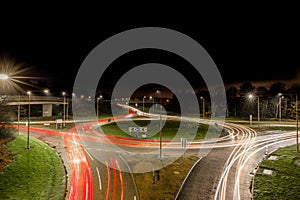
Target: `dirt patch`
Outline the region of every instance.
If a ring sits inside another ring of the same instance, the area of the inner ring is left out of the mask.
[[[8,141],[9,143],[10,139],[0,139],[0,172],[3,172],[4,171],[6,167],[8,167],[11,162],[12,164],[13,159],[13,155],[8,149],[7,143]]]
[[[191,156],[184,158],[180,158],[168,166],[161,169],[155,169],[151,172],[145,173],[138,173],[134,174],[134,176],[137,186],[140,198],[141,199],[146,199],[153,200],[162,199],[166,200],[175,198],[180,187],[190,169],[199,158],[196,156]],[[138,167],[140,166],[135,166]]]

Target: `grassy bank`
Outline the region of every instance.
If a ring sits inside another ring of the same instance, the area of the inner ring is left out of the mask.
[[[297,154],[295,145],[280,149],[271,154],[278,157],[274,160],[264,160],[261,164],[259,169],[256,175],[254,183],[254,199],[300,199],[300,192],[299,188],[300,184],[300,154]],[[267,175],[263,173],[264,169],[272,170],[272,175]]]
[[[159,170],[159,172],[154,176],[153,172],[141,173],[135,173],[134,176],[137,186],[139,193],[140,199],[174,199],[180,187],[191,168],[194,164],[199,158],[195,156],[189,156],[186,158],[181,157],[177,160],[171,164]],[[158,164],[156,163],[151,163],[152,167]],[[146,162],[148,161],[143,161]],[[149,162],[150,165],[150,161]]]
[[[182,137],[186,137],[188,135],[190,136],[194,134],[195,128],[197,128],[198,127],[195,139],[202,139],[204,138],[206,134],[215,134],[217,131],[217,127],[210,129],[210,133],[208,133],[208,129],[209,125],[204,124],[200,124],[193,122],[181,122],[183,128]],[[163,127],[162,131],[163,139],[166,140],[171,140],[177,134],[179,126],[180,126],[180,121],[166,121],[166,122]],[[112,135],[114,135],[122,137],[130,137],[129,131],[126,128],[126,132],[125,132],[119,128],[119,126],[115,123],[111,123],[101,127],[104,133]],[[151,129],[151,127],[148,127],[148,130],[147,135],[152,136],[147,138],[155,139],[159,139],[159,131]],[[150,120],[134,120],[134,123],[141,127],[147,127],[150,122]],[[129,127],[129,123],[125,121],[123,122],[118,122],[118,124],[120,124],[125,127]],[[222,135],[226,134],[223,130]],[[180,135],[177,136],[181,137]],[[136,133],[131,133],[134,134]]]
[[[18,199],[27,200],[40,199],[63,199],[65,187],[65,172],[61,160],[55,151],[42,142],[34,138],[30,138],[31,146],[30,150],[25,149],[27,136],[20,135],[19,137],[8,144],[10,150],[14,155],[13,163],[2,173],[0,175],[0,199]]]
[[[258,132],[269,131],[275,130],[290,131],[295,131],[296,129],[296,127],[294,126],[264,126],[266,125],[262,126],[259,126],[259,128],[256,124],[256,126],[250,126],[250,127]]]

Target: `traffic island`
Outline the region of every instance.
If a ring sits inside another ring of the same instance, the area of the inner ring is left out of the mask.
[[[0,175],[0,200],[15,199],[31,200],[38,199],[64,199],[66,182],[64,166],[58,154],[51,148],[40,140],[34,138],[30,138],[30,149],[26,148],[27,137],[21,134],[18,138],[8,143],[9,150],[14,154],[13,161]]]

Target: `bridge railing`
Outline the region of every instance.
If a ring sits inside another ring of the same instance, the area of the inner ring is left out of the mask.
[[[35,101],[44,102],[42,101],[49,102],[62,102],[64,101],[63,97],[59,97],[45,96],[37,96],[31,95],[30,97],[30,101]],[[15,95],[13,96],[7,96],[5,99],[5,101],[10,102],[27,101],[28,101],[28,96],[21,96]]]

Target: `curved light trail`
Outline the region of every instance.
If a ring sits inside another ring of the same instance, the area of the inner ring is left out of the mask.
[[[293,132],[288,132],[277,134],[270,136],[258,136],[254,130],[243,126],[231,123],[226,123],[210,120],[176,117],[178,116],[164,116],[165,119],[178,120],[189,120],[194,122],[212,124],[218,124],[228,131],[228,135],[220,138],[211,139],[211,141],[193,141],[188,143],[188,149],[222,148],[229,147],[234,147],[224,166],[215,191],[214,199],[235,199],[239,200],[243,198],[242,194],[246,188],[243,188],[242,183],[249,174],[245,172],[250,160],[267,147],[291,141],[294,136]],[[145,113],[131,107],[120,105],[129,109],[129,114],[91,122],[80,123],[65,132],[61,132],[36,128],[29,128],[33,133],[46,134],[64,138],[64,144],[70,160],[72,173],[70,190],[68,196],[69,200],[77,199],[90,200],[94,200],[94,193],[92,168],[88,156],[93,160],[93,154],[87,156],[88,151],[86,147],[82,145],[81,141],[88,141],[114,144],[122,146],[142,149],[145,148],[159,148],[159,141],[148,139],[140,139],[119,137],[100,133],[94,129],[103,124],[114,121],[123,120],[131,120],[126,118],[131,117],[134,113],[145,116],[154,117],[158,117],[151,114]],[[128,192],[125,187],[124,175],[122,172],[121,161],[126,165],[125,161],[117,157],[108,154],[101,172],[97,167],[98,181],[100,185],[100,190],[105,192],[104,196],[106,200],[111,199],[125,199]],[[163,140],[163,145],[169,144],[163,148],[170,149],[182,149],[180,141],[175,141]],[[100,178],[100,173],[106,177],[103,191]],[[28,127],[20,126],[20,130],[26,131]],[[135,192],[132,198],[136,198],[137,192]]]

